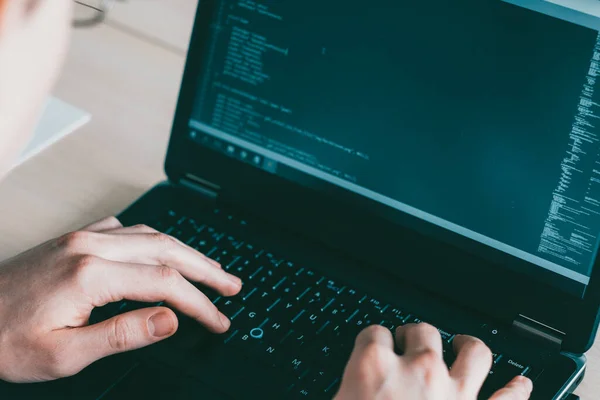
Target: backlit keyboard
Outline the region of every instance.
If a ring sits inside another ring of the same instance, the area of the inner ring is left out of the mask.
[[[370,293],[364,293],[340,281],[325,276],[305,265],[299,265],[277,254],[256,246],[242,238],[237,238],[206,224],[171,211],[164,218],[152,224],[155,228],[175,237],[220,263],[226,271],[241,278],[244,282],[242,292],[231,298],[222,297],[210,289],[200,288],[220,310],[232,320],[231,330],[216,339],[219,345],[241,352],[266,371],[276,371],[280,380],[284,379],[285,389],[291,398],[331,398],[339,387],[344,368],[353,348],[355,338],[362,329],[373,324],[382,325],[394,332],[396,327],[409,323],[421,323],[423,319],[398,305],[386,303]],[[486,399],[515,376],[531,374],[531,366],[509,355],[494,352],[494,365],[479,397]],[[455,359],[452,345],[454,331],[438,328],[443,341],[444,359],[449,367]],[[118,312],[124,312],[138,306],[134,303],[121,303]]]

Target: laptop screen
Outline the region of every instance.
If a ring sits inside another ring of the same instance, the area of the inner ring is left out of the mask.
[[[281,2],[250,0],[220,0],[217,5],[188,133],[191,140],[261,169],[318,189],[325,181],[431,225],[483,245],[519,261],[513,266],[536,276],[552,276],[555,285],[568,287],[582,293],[589,281],[600,235],[600,151],[599,102],[600,46],[598,32],[498,0],[430,1],[389,1],[310,0]]]

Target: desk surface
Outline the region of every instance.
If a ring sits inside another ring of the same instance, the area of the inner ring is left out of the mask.
[[[106,216],[117,214],[149,188],[164,178],[162,167],[184,65],[184,61],[197,0],[128,0],[117,4],[104,24],[94,28],[75,31],[65,70],[53,94],[92,113],[93,121],[77,132],[17,169],[0,184],[0,214],[3,222],[0,231],[0,259],[5,259],[50,238]],[[589,363],[587,377],[577,392],[585,399],[594,399],[600,391],[600,348],[598,344],[588,353]]]

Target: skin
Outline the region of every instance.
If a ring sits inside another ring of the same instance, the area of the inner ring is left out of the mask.
[[[171,307],[195,319],[214,333],[225,333],[231,322],[190,282],[199,282],[227,296],[236,295],[242,287],[239,279],[223,271],[220,265],[175,239],[145,226],[123,227],[116,218],[110,217],[79,230],[49,241],[12,259],[0,263],[0,379],[12,382],[41,382],[74,375],[95,361],[111,355],[147,346],[170,337],[178,330],[178,320]],[[398,327],[395,342],[390,332],[381,327],[368,327],[357,337],[354,351],[348,364],[336,399],[474,400],[491,366],[491,351],[480,341],[472,337],[458,336],[453,343],[457,358],[450,372],[443,363],[441,338],[436,329],[426,324]],[[72,4],[72,0],[0,0],[0,177],[29,138],[45,99],[58,75],[67,49]],[[126,313],[96,325],[88,325],[92,308],[123,299],[151,302],[163,301],[170,307],[155,307]],[[524,400],[530,397],[532,382],[519,376],[493,396],[494,400]],[[396,354],[394,347],[402,349],[402,357]]]

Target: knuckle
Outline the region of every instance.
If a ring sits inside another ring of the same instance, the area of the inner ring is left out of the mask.
[[[99,258],[93,255],[88,254],[84,254],[76,257],[73,259],[72,264],[74,275],[79,277],[87,275],[89,271],[92,267],[98,263]]]
[[[179,283],[182,278],[181,274],[176,270],[170,267],[166,266],[159,266],[158,269],[158,273],[161,279],[169,289],[170,288],[175,287]]]
[[[159,232],[147,225],[143,224],[138,224],[133,226],[134,229],[151,233],[159,233]]]
[[[389,333],[388,329],[380,325],[371,325],[369,326],[363,330],[363,333],[367,335],[372,336],[383,334],[389,334]]]
[[[112,225],[121,225],[121,223],[119,219],[117,217],[113,216],[108,216],[110,217],[106,217],[102,222],[110,223]]]
[[[169,249],[175,244],[175,240],[170,236],[166,234],[159,232],[154,232],[150,234],[154,241],[158,243],[164,248],[168,250]]]
[[[70,269],[67,273],[67,277],[70,279],[69,282],[79,288],[87,292],[88,288],[92,287],[94,279],[94,274],[93,269],[95,265],[98,265],[100,259],[94,255],[84,254],[75,257],[71,260]]]
[[[378,325],[372,325],[362,330],[357,336],[356,339],[356,343],[365,343],[370,344],[376,342],[376,338],[380,337],[380,335],[389,335],[388,330],[382,326]]]
[[[117,352],[122,352],[131,348],[131,346],[135,339],[135,335],[136,331],[127,320],[125,317],[116,317],[111,323],[108,330],[108,336],[107,340],[110,348]]]
[[[83,231],[74,231],[66,234],[56,239],[56,247],[71,252],[80,252],[84,251],[89,247],[90,233]]]
[[[424,369],[429,369],[433,368],[441,361],[439,356],[434,350],[428,349],[423,351],[414,357],[413,361],[413,365],[418,368],[423,370]]]
[[[483,342],[479,339],[475,338],[472,338],[465,344],[463,349],[474,356],[478,358],[483,358],[487,359],[492,360],[492,353],[488,346]]]
[[[426,350],[415,357],[412,364],[414,371],[421,374],[423,377],[425,385],[430,386],[434,385],[439,381],[441,377],[448,375],[448,370],[441,358],[434,350]]]
[[[363,357],[364,361],[361,365],[359,372],[364,376],[381,376],[386,375],[391,361],[396,358],[395,355],[391,349],[387,349],[377,344],[373,343],[366,346],[363,352]]]
[[[424,322],[414,326],[414,329],[419,332],[424,334],[431,335],[440,335],[438,330],[434,326]]]

